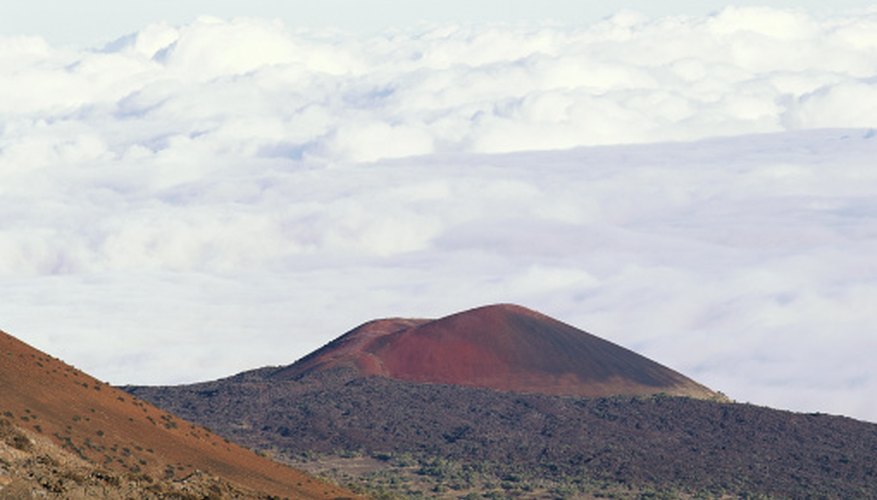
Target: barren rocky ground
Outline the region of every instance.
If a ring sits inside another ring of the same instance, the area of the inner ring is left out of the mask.
[[[361,378],[345,370],[320,372],[298,380],[276,381],[270,376],[274,369],[266,368],[219,381],[178,387],[128,388],[132,393],[207,426],[222,435],[347,482],[349,486],[376,493],[409,496],[464,496],[474,488],[480,494],[527,497],[535,489],[559,497],[656,494],[675,496],[734,496],[861,498],[877,497],[877,425],[848,418],[821,414],[801,414],[750,405],[665,396],[588,398],[518,394],[485,389],[408,382],[379,377]],[[375,469],[362,468],[369,462]]]
[[[353,496],[351,492],[292,468],[274,462],[205,429],[98,380],[0,331],[0,418],[3,422],[3,453],[0,465],[0,498],[33,495],[56,495],[60,498],[91,497],[124,498],[180,496],[226,498],[341,498]]]

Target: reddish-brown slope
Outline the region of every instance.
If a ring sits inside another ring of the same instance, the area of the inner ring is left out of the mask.
[[[451,384],[484,387],[507,391],[561,395],[589,396],[667,394],[709,398],[718,397],[716,393],[678,373],[631,351],[537,312],[515,305],[502,304],[482,307],[434,320],[387,319],[369,322],[355,329],[296,363],[275,373],[274,377],[297,377],[312,371],[339,366],[352,367],[364,375],[373,375],[417,382]]]
[[[348,492],[298,471],[271,461],[237,445],[228,442],[204,428],[196,426],[110,386],[0,331],[0,415],[49,438],[88,461],[118,472],[147,475],[152,477],[183,479],[197,471],[217,476],[246,488],[273,495],[292,498],[333,498],[354,496]]]

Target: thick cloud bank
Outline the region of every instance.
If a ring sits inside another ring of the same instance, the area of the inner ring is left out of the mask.
[[[818,19],[799,13],[760,8],[729,8],[712,17],[650,19],[626,12],[587,28],[442,27],[360,39],[335,33],[294,32],[277,23],[251,19],[228,21],[206,18],[179,28],[155,24],[97,51],[67,52],[50,47],[38,39],[0,38],[0,113],[4,117],[2,171],[58,164],[77,165],[187,161],[212,162],[216,158],[298,158],[329,162],[362,161],[438,152],[502,152],[608,144],[689,140],[712,136],[826,127],[865,127],[874,125],[877,108],[877,10],[850,18]],[[192,166],[163,181],[169,183],[206,173]]]
[[[877,421],[874,304],[877,297],[877,169],[877,10],[851,18],[815,18],[802,13],[735,7],[710,17],[649,19],[628,12],[585,28],[426,28],[367,38],[292,30],[266,20],[202,20],[184,27],[153,25],[97,51],[65,51],[29,37],[0,39],[0,326],[115,383],[163,383],[213,378],[258,365],[288,363],[364,320],[386,315],[433,316],[495,301],[520,302],[638,350],[738,399],[789,408],[850,414]]]

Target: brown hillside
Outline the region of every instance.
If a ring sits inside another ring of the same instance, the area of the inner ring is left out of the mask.
[[[194,425],[100,381],[0,331],[0,417],[40,437],[45,437],[86,462],[127,477],[140,477],[147,482],[160,479],[182,483],[206,475],[213,476],[259,494],[293,498],[337,498],[354,496],[349,492],[259,456],[249,450],[228,442],[204,428]]]
[[[435,320],[386,319],[369,322],[351,331],[303,359],[273,374],[273,379],[296,378],[317,371],[340,367],[352,368],[366,376],[381,376],[405,381],[482,387],[514,392],[595,397],[614,395],[648,395],[662,393],[703,398],[718,398],[718,394],[680,374],[629,350],[537,312],[515,305],[502,304],[477,308]]]

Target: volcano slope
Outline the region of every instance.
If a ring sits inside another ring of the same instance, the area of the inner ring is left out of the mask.
[[[379,376],[406,381],[480,387],[525,393],[588,396],[667,394],[703,398],[715,398],[719,395],[674,371],[631,351],[537,312],[510,303],[482,307],[435,320],[408,320],[400,319],[378,320],[364,324],[296,363],[271,375],[272,379],[297,379],[309,373],[335,367],[347,367],[364,376]]]
[[[389,490],[407,496],[458,497],[468,493],[521,497],[667,494],[674,497],[687,495],[877,497],[877,425],[840,417],[794,413],[728,402],[720,395],[657,363],[538,313],[517,306],[501,305],[476,309],[433,321],[393,319],[366,323],[290,366],[263,368],[218,381],[187,386],[127,388],[130,392],[210,427],[222,434],[314,470],[323,470],[371,493]]]
[[[230,442],[202,427],[192,424],[92,377],[0,331],[0,498],[54,497],[59,498],[241,498],[350,498],[352,493],[296,470],[269,460]]]

